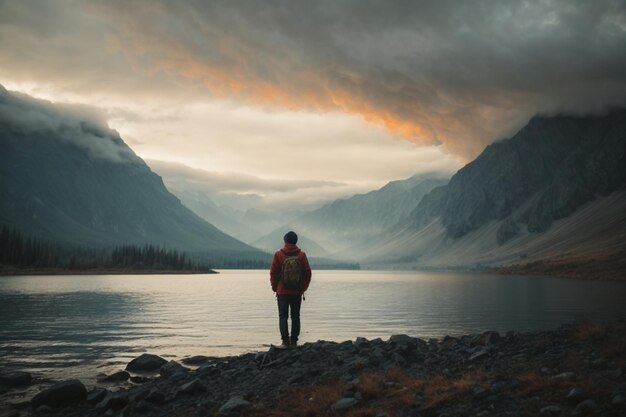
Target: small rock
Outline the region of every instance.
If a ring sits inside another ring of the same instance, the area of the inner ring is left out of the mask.
[[[100,402],[95,407],[102,410],[117,410],[121,409],[126,406],[129,402],[128,394],[125,392],[118,392],[116,393],[112,393],[108,395]]]
[[[575,408],[572,413],[572,415],[576,416],[580,415],[584,415],[595,412],[598,408],[598,407],[597,403],[593,400],[586,400],[581,402],[575,407]]]
[[[476,399],[481,399],[486,397],[489,395],[489,391],[479,386],[477,386],[473,388],[473,397]]]
[[[353,397],[346,397],[337,401],[332,407],[335,410],[344,410],[350,408],[354,406],[358,403],[357,399]]]
[[[625,403],[625,399],[626,400],[623,395],[617,394],[612,399],[612,400],[611,404],[616,407],[623,407]]]
[[[153,354],[144,353],[127,364],[126,369],[132,371],[153,371],[158,370],[162,366],[168,362],[165,359]]]
[[[150,378],[143,376],[131,376],[130,379],[131,382],[137,384],[142,384],[147,382],[150,381],[151,378]]]
[[[573,378],[575,374],[572,372],[564,372],[555,376],[554,378],[564,380]]]
[[[206,387],[201,381],[197,379],[193,379],[193,380],[189,382],[184,384],[180,387],[178,391],[179,393],[188,394],[193,394],[206,391]]]
[[[0,374],[0,384],[3,384],[9,387],[12,387],[29,384],[32,380],[32,376],[29,372],[15,371],[13,372],[9,372]]]
[[[182,381],[188,378],[188,373],[184,371],[179,371],[181,372],[177,372],[168,378],[168,381],[173,383],[176,382]]]
[[[485,346],[490,345],[496,343],[500,340],[500,333],[493,331],[486,331],[472,340],[472,345],[480,345]]]
[[[150,391],[146,397],[146,401],[157,404],[161,404],[165,402],[166,398],[165,394],[158,389],[155,388]]]
[[[480,349],[471,355],[468,359],[469,361],[473,361],[478,360],[484,358],[488,356],[488,351],[484,349]]]
[[[54,412],[54,409],[51,407],[47,405],[42,405],[38,407],[37,407],[36,411],[39,413],[50,413]]]
[[[186,372],[190,369],[185,367],[176,361],[172,360],[160,367],[159,372],[160,375],[166,378],[168,378],[177,373],[182,372]]]
[[[85,400],[87,393],[85,386],[78,380],[74,379],[57,383],[35,395],[30,402],[35,409],[42,405],[48,405],[54,407],[62,407]]]
[[[88,403],[92,404],[96,404],[103,400],[106,396],[108,392],[106,389],[100,388],[96,388],[87,395],[86,400]]]
[[[135,411],[142,412],[148,411],[150,407],[148,403],[144,400],[139,400],[141,401],[138,401],[134,408]]]
[[[120,382],[128,380],[130,378],[130,374],[128,372],[124,371],[119,371],[110,375],[106,375],[102,377],[98,378],[98,381],[105,382]]]
[[[389,340],[389,343],[414,343],[414,338],[411,337],[405,334],[399,334],[395,335],[392,335]]]
[[[201,355],[197,355],[195,356],[194,356],[182,359],[182,363],[189,365],[198,365],[203,364],[207,362],[213,358],[207,356]],[[262,354],[264,353],[260,352],[258,352]]]
[[[241,397],[232,397],[224,404],[220,407],[219,412],[221,414],[226,414],[237,411],[240,411],[249,407],[250,403]]]
[[[538,415],[540,417],[547,417],[558,416],[562,414],[562,410],[561,407],[555,405],[552,405],[541,408]]]
[[[573,387],[568,393],[565,398],[568,403],[573,404],[579,403],[584,397],[585,393],[584,393],[583,389],[582,389],[578,387]]]
[[[545,375],[548,375],[552,374],[552,369],[547,367],[542,367],[540,370],[541,373]]]

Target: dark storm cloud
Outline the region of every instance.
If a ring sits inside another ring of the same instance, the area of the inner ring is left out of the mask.
[[[626,106],[626,1],[413,1],[284,1],[265,2],[251,1],[196,1],[180,2],[154,1],[75,3],[70,1],[55,3],[8,2],[1,5],[0,53],[7,69],[25,70],[86,89],[116,88],[127,93],[168,94],[181,98],[203,95],[240,100],[257,105],[317,111],[338,111],[359,114],[369,121],[383,125],[400,137],[426,144],[443,144],[451,152],[471,158],[491,141],[510,133],[537,112],[598,112],[612,106]]]

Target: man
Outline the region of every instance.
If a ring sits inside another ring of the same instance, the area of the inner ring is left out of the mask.
[[[284,237],[284,247],[275,252],[270,270],[270,280],[272,289],[277,295],[279,315],[279,327],[282,341],[281,348],[297,347],[297,343],[300,332],[300,308],[304,292],[309,288],[312,272],[306,255],[297,245],[298,236],[293,231],[289,231]],[[291,338],[289,333],[288,324],[289,311],[291,311]]]

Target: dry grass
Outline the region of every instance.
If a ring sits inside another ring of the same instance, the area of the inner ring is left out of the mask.
[[[594,322],[586,321],[577,325],[574,334],[575,338],[582,341],[590,340],[596,340],[601,339],[607,336],[609,328],[606,324]]]
[[[553,392],[559,390],[564,390],[567,384],[564,380],[558,379],[552,376],[544,375],[532,371],[530,372],[526,372],[518,376],[518,380],[522,383],[521,389],[518,394],[523,397],[533,393],[543,391],[545,390]]]
[[[257,404],[246,415],[251,416],[283,417],[296,415],[309,417],[328,416],[363,417],[374,416],[382,411],[392,414],[394,410],[414,408],[432,409],[449,402],[465,399],[471,396],[473,388],[483,384],[486,377],[482,372],[474,372],[466,374],[459,378],[450,378],[443,376],[435,376],[427,378],[418,378],[409,375],[397,369],[382,373],[364,373],[359,376],[359,382],[354,389],[363,395],[363,401],[353,409],[337,412],[332,409],[332,405],[349,389],[348,385],[337,380],[326,380],[314,386],[292,388],[281,394],[279,398]]]
[[[327,379],[314,386],[303,386],[291,388],[280,394],[280,398],[274,398],[255,405],[246,415],[250,416],[277,417],[296,416],[313,417],[334,415],[331,408],[334,403],[342,397],[347,388],[345,383],[337,379]]]

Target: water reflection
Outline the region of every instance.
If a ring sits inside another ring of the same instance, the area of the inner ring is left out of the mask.
[[[278,339],[276,304],[265,271],[223,271],[220,275],[5,277],[0,280],[0,365],[35,371],[44,376],[55,377],[75,376],[90,382],[98,372],[119,369],[140,352],[146,351],[177,358],[195,354],[226,355],[258,350]],[[314,274],[314,280],[302,309],[303,341],[353,339],[358,336],[388,338],[391,334],[404,333],[426,338],[477,332],[489,329],[500,331],[554,328],[575,319],[601,319],[626,317],[626,283],[581,281],[536,277],[519,277],[471,274],[349,271],[319,271]]]

